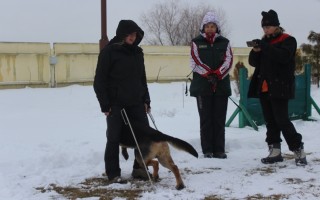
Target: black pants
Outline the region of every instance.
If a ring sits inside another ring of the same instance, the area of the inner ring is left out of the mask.
[[[198,110],[200,118],[200,136],[202,151],[204,153],[212,153],[225,152],[225,125],[227,109],[228,101],[228,96],[197,96],[197,102]]]
[[[302,141],[302,136],[296,130],[294,126],[290,120],[288,114],[288,107],[289,99],[278,99],[270,98],[267,93],[263,93],[261,97],[260,96],[260,101],[262,108],[263,113],[266,124],[267,131],[266,136],[266,142],[270,145],[276,143],[281,143],[281,131],[289,147],[289,150],[293,151],[298,149],[301,145]]]
[[[125,126],[123,118],[121,114],[123,107],[115,106],[111,106],[111,112],[109,116],[107,116],[107,133],[106,131],[107,140],[104,158],[105,162],[105,167],[106,173],[109,179],[116,177],[121,175],[121,171],[119,161],[119,145],[121,137],[122,128]],[[148,119],[146,114],[144,105],[143,104],[136,106],[125,107],[125,110],[128,116],[129,120],[133,121],[133,120],[148,124]],[[136,160],[135,160],[134,164],[134,168],[140,168]]]

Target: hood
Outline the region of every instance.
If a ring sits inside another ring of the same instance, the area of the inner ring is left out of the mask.
[[[203,19],[200,27],[200,32],[203,32],[203,28],[205,24],[210,23],[210,22],[216,24],[218,29],[217,33],[219,33],[221,31],[220,27],[220,23],[218,18],[216,14],[213,12],[210,12],[206,13],[206,14]]]
[[[116,30],[116,36],[108,43],[110,44],[122,42],[125,37],[130,34],[134,32],[137,32],[137,37],[133,45],[139,45],[140,41],[141,42],[144,35],[144,32],[134,21],[130,20],[121,20],[118,25],[118,26]]]

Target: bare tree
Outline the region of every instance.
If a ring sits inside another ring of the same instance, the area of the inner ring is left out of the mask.
[[[313,72],[314,72],[313,76],[317,79],[317,85],[319,89],[320,75],[320,33],[317,33],[313,31],[310,31],[310,33],[308,37],[309,42],[313,44],[302,44],[301,47],[302,51],[306,54],[307,59],[307,63],[311,64]]]
[[[227,29],[225,14],[223,10],[214,8],[210,5],[204,5],[192,6],[185,4],[181,4],[179,0],[172,0],[157,4],[149,11],[141,15],[142,26],[146,29],[146,34],[145,40],[147,44],[156,45],[170,45],[174,46],[183,45],[190,45],[191,39],[199,35],[201,22],[204,16],[208,11],[212,11],[216,12],[220,20],[221,24],[221,34],[227,37],[228,34]]]
[[[233,77],[235,81],[236,86],[234,90],[236,95],[238,96],[240,93],[240,70],[241,68],[245,68],[244,64],[242,63],[244,62],[240,62],[240,61],[236,63],[235,66],[233,73]]]
[[[148,19],[162,19],[163,14],[161,10],[154,9],[154,10],[148,13],[148,16],[144,14],[142,16],[142,22],[144,23],[144,27],[145,25],[148,31],[149,30],[152,37],[146,37],[147,43],[151,44],[152,45],[161,44],[159,45],[164,45],[164,42],[162,38],[161,22],[160,20],[154,21]]]
[[[295,74],[297,75],[303,72],[304,70],[303,66],[306,62],[306,57],[305,59],[302,55],[302,51],[301,49],[297,49],[295,57],[295,64],[296,62],[295,70]]]

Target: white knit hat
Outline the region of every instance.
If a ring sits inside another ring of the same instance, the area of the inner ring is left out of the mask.
[[[220,23],[218,17],[214,12],[211,11],[207,13],[206,14],[203,19],[200,27],[201,31],[203,31],[203,28],[205,24],[212,23],[216,24],[217,27],[219,31],[221,30],[220,27]]]

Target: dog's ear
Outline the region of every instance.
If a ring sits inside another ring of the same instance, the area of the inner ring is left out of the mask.
[[[127,153],[127,148],[123,147],[121,147],[122,153],[123,156],[125,160],[128,160],[129,156],[128,151]]]

